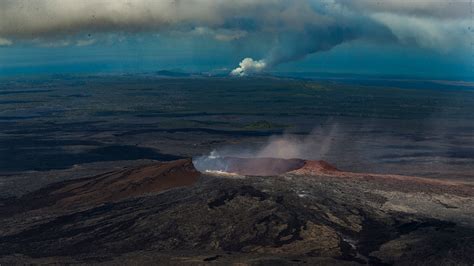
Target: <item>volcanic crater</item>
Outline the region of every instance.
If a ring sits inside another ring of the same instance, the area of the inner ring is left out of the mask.
[[[358,265],[362,263],[380,265],[424,263],[434,265],[442,265],[454,262],[458,265],[470,265],[474,259],[474,186],[467,184],[414,177],[344,172],[326,162],[295,159],[223,157],[213,162],[214,169],[242,175],[246,178],[227,178],[197,170],[190,159],[154,163],[144,166],[126,168],[91,177],[59,182],[16,198],[2,199],[0,206],[0,263],[100,263],[104,264],[133,263],[201,264],[209,262],[259,264],[315,264]]]

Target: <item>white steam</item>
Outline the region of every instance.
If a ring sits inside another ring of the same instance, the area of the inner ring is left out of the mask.
[[[321,128],[315,129],[307,136],[302,136],[287,134],[270,137],[262,146],[249,148],[238,146],[240,147],[231,146],[213,150],[209,155],[197,157],[193,159],[194,166],[201,172],[216,171],[221,171],[226,172],[229,167],[228,162],[224,159],[229,157],[244,158],[265,158],[288,159],[300,159],[319,160],[324,158],[330,150],[336,139],[336,136],[340,134],[338,125],[334,123],[331,127],[324,129]],[[266,165],[263,163],[258,166],[260,171],[264,172],[266,168],[274,167],[274,165]]]
[[[267,66],[267,64],[265,60],[254,60],[251,58],[245,58],[239,63],[239,67],[238,67],[233,70],[232,69],[231,75],[236,76],[240,76],[240,77],[249,75],[250,74],[262,72]]]
[[[269,157],[287,159],[295,158],[306,159],[320,159],[328,153],[331,147],[332,143],[339,131],[338,125],[334,124],[328,130],[314,129],[309,135],[304,137],[287,134],[280,136],[271,137],[267,143],[261,149],[257,150],[254,157]]]

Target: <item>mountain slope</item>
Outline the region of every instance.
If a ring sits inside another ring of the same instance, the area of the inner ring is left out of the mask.
[[[406,177],[348,173],[340,171],[324,162],[305,162],[299,169],[273,176],[256,176],[200,174],[195,170],[190,160],[180,160],[167,163],[158,163],[143,167],[123,170],[93,177],[55,184],[13,200],[3,202],[0,235],[0,263],[46,263],[51,262],[74,263],[134,263],[138,264],[161,263],[171,264],[216,262],[224,264],[235,262],[254,264],[298,263],[356,265],[361,263],[378,264],[420,264],[441,265],[454,262],[458,265],[470,265],[474,261],[473,186]]]

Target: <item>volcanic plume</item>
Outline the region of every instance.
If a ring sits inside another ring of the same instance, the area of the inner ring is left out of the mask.
[[[305,136],[297,136],[289,134],[285,134],[271,137],[262,145],[247,149],[236,146],[229,146],[220,148],[212,151],[209,155],[199,156],[193,158],[193,162],[196,168],[202,172],[217,171],[231,173],[236,173],[246,175],[260,175],[264,176],[281,174],[298,169],[303,166],[306,160],[312,161],[319,160],[325,156],[330,150],[336,135],[339,133],[339,129],[338,124],[334,124],[327,128],[316,128],[309,134]]]

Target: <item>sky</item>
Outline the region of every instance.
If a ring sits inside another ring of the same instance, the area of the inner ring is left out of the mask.
[[[313,72],[406,76],[446,79],[474,79],[473,24],[473,5],[471,0],[241,0],[92,0],[85,1],[66,0],[0,0],[0,75],[75,73],[136,73],[157,71],[163,69],[179,69],[185,71],[212,73],[224,73],[238,77],[262,73]]]

